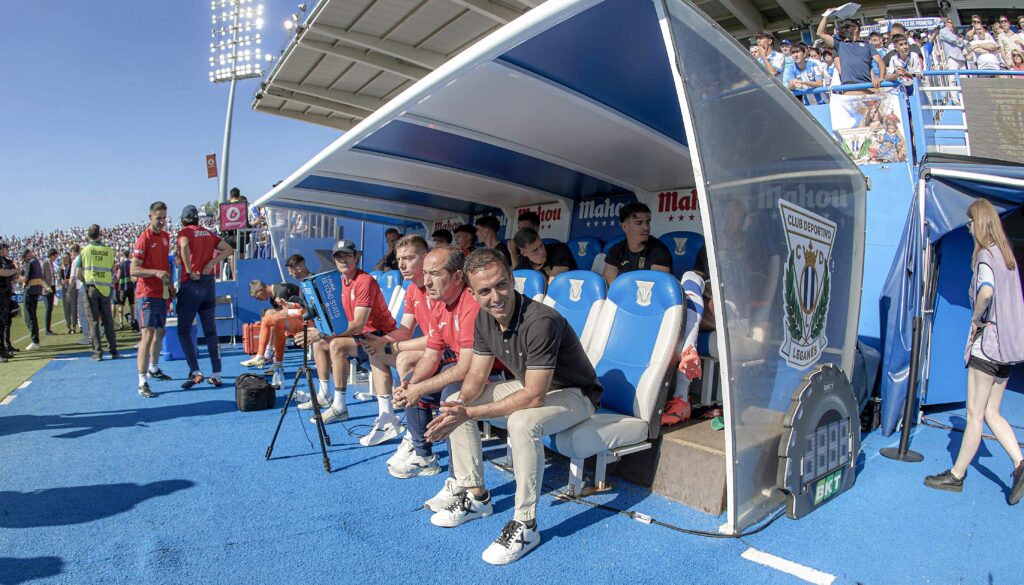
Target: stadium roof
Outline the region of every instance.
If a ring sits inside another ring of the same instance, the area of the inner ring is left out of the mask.
[[[544,2],[540,0],[320,0],[309,12],[253,100],[253,109],[343,130],[348,130],[402,91],[480,39]],[[804,29],[819,20],[819,15],[831,2],[795,0],[695,0],[695,4],[731,34],[742,39],[761,29],[777,31]],[[885,10],[886,2],[861,0],[864,6]]]

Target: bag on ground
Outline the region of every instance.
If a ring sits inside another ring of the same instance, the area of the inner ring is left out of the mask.
[[[245,412],[269,409],[274,407],[276,398],[274,389],[262,375],[250,374],[242,374],[236,378],[235,388],[236,396],[236,403],[239,410]]]

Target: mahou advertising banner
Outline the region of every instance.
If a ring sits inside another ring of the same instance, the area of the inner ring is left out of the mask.
[[[540,237],[545,238],[553,238],[563,242],[568,239],[571,221],[571,209],[560,203],[548,204],[517,208],[515,213],[516,217],[529,211],[537,213],[540,218]],[[508,237],[515,236],[513,231]]]
[[[628,203],[638,201],[633,194],[624,195],[579,201],[576,205],[571,228],[572,237],[595,237],[601,240],[606,241],[621,234],[618,215],[621,208]]]
[[[428,236],[435,231],[441,229],[446,229],[453,232],[458,227],[466,223],[465,218],[458,216],[435,221],[431,224],[429,226]]]
[[[659,192],[656,196],[655,200],[648,204],[652,211],[652,217],[651,226],[653,235],[659,236],[670,232],[685,231],[703,234],[697,190],[687,188]]]

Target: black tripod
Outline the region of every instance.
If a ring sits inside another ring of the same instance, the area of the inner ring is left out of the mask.
[[[331,464],[325,447],[332,444],[322,419],[317,393],[314,389],[311,369],[308,362],[308,355],[309,347],[307,321],[311,319],[308,308],[300,300],[299,304],[305,308],[306,312],[303,316],[303,336],[306,346],[303,350],[303,364],[296,373],[292,388],[288,395],[272,439],[266,451],[265,458],[269,461],[284,419],[293,400],[296,391],[302,378],[306,379],[315,419],[325,471],[331,472]]]

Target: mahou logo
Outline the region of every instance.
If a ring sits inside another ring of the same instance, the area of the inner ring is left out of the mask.
[[[460,218],[449,218],[443,220],[435,221],[433,225],[433,230],[446,229],[450,231],[455,229],[464,223]]]
[[[596,200],[588,200],[579,202],[578,207],[577,219],[585,220],[594,219],[604,219],[613,218],[618,219],[619,210],[627,203],[623,202],[616,203],[612,202],[610,198],[606,198],[602,201]]]
[[[687,193],[680,195],[679,191],[669,191],[658,193],[658,212],[695,211],[699,209],[699,203],[696,188]]]
[[[519,216],[527,212],[532,211],[538,214],[542,223],[551,222],[556,222],[562,219],[562,208],[557,206],[551,207],[538,206],[535,208],[521,208],[517,211]]]

